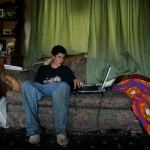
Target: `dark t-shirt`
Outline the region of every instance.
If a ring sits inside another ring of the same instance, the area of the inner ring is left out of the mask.
[[[44,84],[44,80],[57,77],[60,77],[60,80],[66,82],[70,85],[71,89],[73,89],[73,81],[75,78],[75,76],[71,69],[69,69],[69,68],[65,66],[61,66],[57,68],[52,68],[51,65],[42,65],[38,70],[35,77],[34,81],[37,82],[41,83],[39,84]]]

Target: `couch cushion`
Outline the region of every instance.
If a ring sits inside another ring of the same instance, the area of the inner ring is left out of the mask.
[[[75,103],[76,107],[83,107],[91,109],[93,108],[97,108],[114,109],[131,109],[131,99],[125,94],[117,92],[115,92],[110,89],[109,89],[104,93],[103,98],[101,94],[77,94],[75,97],[75,101],[76,101]]]
[[[105,92],[103,97],[101,99],[101,95],[99,94],[71,94],[70,104],[68,105],[71,107],[83,108],[87,108],[91,109],[96,108],[114,109],[131,109],[131,99],[125,94],[117,92],[115,92],[110,89]],[[8,103],[19,105],[22,105],[22,96],[21,92],[11,91],[11,90],[6,93],[6,99]],[[51,98],[49,97],[43,97],[41,101],[39,101],[39,106],[45,107],[49,107],[52,106]]]
[[[81,60],[77,63],[73,63],[70,67],[74,73],[76,78],[79,79],[85,83],[86,83],[86,66],[87,58],[86,57],[82,59],[79,59]]]

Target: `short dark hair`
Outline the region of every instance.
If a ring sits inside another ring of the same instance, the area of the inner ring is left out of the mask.
[[[53,47],[51,53],[54,57],[55,56],[59,53],[65,54],[66,56],[67,52],[66,50],[63,46],[59,45],[57,45]]]

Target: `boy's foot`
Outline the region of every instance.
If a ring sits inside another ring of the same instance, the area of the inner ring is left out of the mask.
[[[36,144],[40,143],[40,135],[38,134],[36,135],[30,136],[29,141],[31,144]]]
[[[69,139],[65,136],[67,135],[62,134],[58,134],[57,137],[57,143],[62,146],[66,146],[69,142]]]

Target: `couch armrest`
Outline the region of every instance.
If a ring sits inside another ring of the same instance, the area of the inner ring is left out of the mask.
[[[1,80],[5,83],[13,89],[11,90],[17,91],[21,91],[21,85],[24,81],[28,80],[32,81],[34,80],[34,76],[35,74],[33,70],[21,71],[8,70],[4,69],[1,74],[0,77]]]
[[[7,80],[11,83],[13,87],[12,86],[13,90],[14,90],[18,92],[20,91],[20,89],[19,85],[15,79],[9,75],[5,75],[6,80]]]

